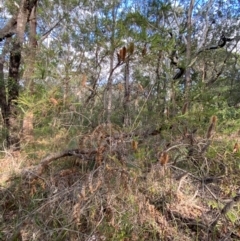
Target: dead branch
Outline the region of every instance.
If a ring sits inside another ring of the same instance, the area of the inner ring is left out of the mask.
[[[40,163],[31,170],[23,170],[22,174],[23,178],[25,178],[31,181],[41,176],[43,173],[47,168],[50,163],[61,158],[71,156],[83,157],[87,155],[88,157],[97,153],[97,150],[88,150],[88,151],[76,149],[71,149],[73,150],[66,150],[64,151],[51,154],[41,160]]]
[[[0,42],[4,40],[5,38],[10,37],[14,34],[15,34],[15,31],[17,23],[17,15],[14,15],[3,28],[0,29]]]

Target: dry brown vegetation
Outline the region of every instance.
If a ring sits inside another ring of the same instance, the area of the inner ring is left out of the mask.
[[[240,156],[235,144],[237,136],[225,138],[209,132],[210,126],[206,132],[207,138],[202,137],[196,131],[186,132],[182,135],[176,135],[172,138],[164,139],[164,131],[155,130],[126,132],[118,126],[101,124],[89,133],[80,138],[78,148],[48,155],[40,161],[28,159],[23,152],[17,154],[5,153],[5,157],[1,161],[1,180],[0,203],[1,213],[0,240],[84,240],[88,241],[99,240],[191,240],[240,240],[239,216],[240,212],[239,197],[239,162]],[[169,133],[177,130],[171,129]]]

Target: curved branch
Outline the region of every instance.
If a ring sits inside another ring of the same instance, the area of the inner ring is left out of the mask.
[[[16,27],[17,23],[17,15],[14,15],[2,29],[0,29],[0,42],[4,40],[5,38],[10,37],[15,34]]]
[[[18,15],[19,13],[12,16],[12,17],[3,28],[0,29],[0,42],[4,40],[5,38],[10,37],[15,34],[16,28],[17,27]],[[22,1],[21,5],[22,5],[21,7],[23,11],[28,10],[27,22],[28,20],[29,22],[29,17],[32,9],[35,5],[36,6],[38,0],[32,0],[34,1],[27,0],[29,1]]]
[[[235,36],[234,38],[228,38],[224,36],[226,35],[222,34],[220,38],[220,40],[219,40],[217,45],[207,47],[199,51],[197,54],[199,54],[204,51],[211,50],[215,49],[222,48],[226,45],[227,42],[231,42],[231,41],[235,40]]]
[[[177,72],[173,78],[174,79],[179,79],[181,76],[182,78],[182,76],[185,72],[185,68],[181,67],[178,67],[179,71]]]

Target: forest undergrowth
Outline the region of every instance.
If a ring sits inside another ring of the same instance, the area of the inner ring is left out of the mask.
[[[202,1],[187,0],[175,1],[168,0],[128,1],[115,0],[105,1],[67,1],[9,0],[0,2],[0,203],[0,241],[149,241],[225,241],[240,240],[240,94],[240,64],[239,60],[240,44],[240,6],[239,1],[210,0]]]
[[[169,126],[167,130],[160,128],[145,130],[127,130],[112,124],[102,124],[87,133],[79,133],[79,147],[72,149],[64,148],[64,134],[53,137],[46,142],[46,146],[51,143],[58,144],[58,152],[52,153],[46,148],[37,148],[45,146],[43,141],[37,140],[32,144],[35,155],[30,155],[28,151],[16,153],[5,152],[1,162],[1,174],[0,207],[1,211],[0,240],[84,240],[88,241],[101,240],[120,240],[124,241],[145,240],[240,240],[240,202],[239,183],[240,156],[238,142],[240,138],[238,134],[232,135],[221,134],[216,131],[216,119],[214,115],[204,133],[177,126]]]

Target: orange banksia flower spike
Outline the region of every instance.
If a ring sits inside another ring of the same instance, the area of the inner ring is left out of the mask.
[[[211,123],[208,129],[207,134],[207,139],[211,138],[213,130],[215,129],[217,120],[217,118],[214,114],[214,116],[212,116],[211,121]]]
[[[235,153],[239,151],[239,144],[236,142],[233,149],[233,153]]]
[[[138,147],[138,142],[134,140],[132,142],[132,149],[135,151],[137,151]]]
[[[87,77],[85,73],[84,73],[82,77],[82,79],[81,83],[82,87],[86,87]]]
[[[163,152],[160,156],[159,161],[162,166],[164,166],[168,163],[169,159],[169,156],[167,152]]]

